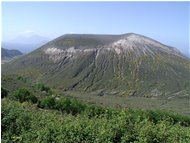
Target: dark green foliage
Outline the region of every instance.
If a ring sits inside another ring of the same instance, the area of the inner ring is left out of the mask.
[[[55,98],[54,98],[50,96],[48,97],[47,97],[38,102],[38,106],[42,108],[45,108],[54,109],[55,105]]]
[[[108,110],[106,110],[100,107],[92,105],[87,105],[82,103],[75,99],[63,98],[56,100],[55,103],[54,109],[56,109],[62,112],[63,113],[71,114],[74,115],[81,114],[81,113],[88,116],[88,117],[92,117],[101,115],[106,112],[108,112]]]
[[[27,78],[21,77],[23,76],[19,76],[18,75],[17,80],[20,80],[24,82],[25,84],[27,82]]]
[[[31,95],[29,96],[27,101],[31,101],[33,103],[37,103],[38,101],[39,100],[35,97],[37,96]]]
[[[74,99],[64,98],[63,98],[56,100],[55,99],[51,97],[46,97],[48,98],[43,99],[40,103],[39,107],[47,107],[52,109],[56,109],[62,112],[63,113],[65,113],[75,115],[80,113],[85,110],[86,105],[81,103],[78,101]]]
[[[67,98],[65,99],[65,103],[66,107],[65,105],[66,108],[65,109],[67,113],[71,113],[73,115],[79,114],[83,111],[85,110],[85,105],[81,103],[76,100],[75,99],[71,101],[71,100]]]
[[[108,112],[108,110],[106,110],[100,107],[94,105],[90,105],[88,106],[87,106],[84,112],[84,114],[88,116],[89,118],[93,117],[97,117],[104,114],[106,112]]]
[[[1,98],[3,98],[7,96],[8,95],[8,91],[5,89],[1,87]]]
[[[30,101],[33,103],[37,103],[38,99],[33,95],[32,94],[29,90],[22,88],[17,90],[14,92],[14,97],[21,102]]]
[[[69,113],[71,112],[71,101],[68,99],[61,98],[60,100],[56,101],[55,109],[60,110],[58,111]]]

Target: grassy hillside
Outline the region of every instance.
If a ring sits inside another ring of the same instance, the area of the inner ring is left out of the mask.
[[[39,82],[41,81],[31,79],[30,77],[17,75],[13,74],[15,75],[10,75],[2,76],[2,87],[9,91],[9,94],[13,94],[16,90],[21,88],[25,88],[32,92],[35,96],[39,98],[43,98],[47,96],[48,95],[54,95],[60,98],[61,97],[65,97],[74,98],[83,102],[88,103],[95,104],[103,107],[120,108],[146,109],[147,110],[161,110],[170,112],[174,113],[178,113],[184,115],[190,116],[189,105],[189,98],[188,96],[184,96],[172,98],[168,98],[164,97],[159,99],[155,97],[153,98],[147,96],[146,98],[142,97],[134,96],[124,96],[123,94],[119,94],[116,92],[109,93],[108,91],[107,93],[100,91],[90,92],[68,91],[59,90],[55,88],[51,88],[46,84]]]
[[[105,93],[109,92],[110,94],[114,93],[121,94],[125,96],[143,96],[155,98],[168,98],[183,97],[188,98],[190,94],[190,60],[172,48],[146,37],[135,34],[115,35],[78,35],[73,34],[62,36],[48,43],[35,51],[2,66],[2,71],[3,75],[14,74],[18,74],[21,76],[26,76],[47,84],[47,85],[60,90],[74,91],[91,92],[99,91]]]

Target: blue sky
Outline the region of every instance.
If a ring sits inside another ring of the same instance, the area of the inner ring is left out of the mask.
[[[190,6],[189,2],[2,2],[2,37],[3,41],[8,40],[18,35],[27,31],[32,31],[38,34],[49,37],[53,38],[67,33],[77,33],[110,34],[120,34],[132,32],[144,35],[150,37],[159,41],[163,43],[177,48],[187,55],[189,51],[189,18],[190,12],[189,10]]]

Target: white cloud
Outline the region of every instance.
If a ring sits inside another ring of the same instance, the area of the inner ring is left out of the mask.
[[[34,34],[35,32],[31,30],[27,30],[25,31],[18,33],[20,34]]]
[[[18,37],[20,35],[21,36],[30,37],[34,35],[38,35],[33,31],[31,30],[28,30],[18,33]]]
[[[76,32],[70,32],[67,34],[76,34]]]

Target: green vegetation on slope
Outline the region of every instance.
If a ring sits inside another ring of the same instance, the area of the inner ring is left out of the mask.
[[[1,116],[2,126],[2,142],[24,142],[31,143],[40,142],[47,143],[51,142],[62,143],[90,142],[103,143],[101,142],[108,143],[130,142],[139,143],[161,143],[159,142],[176,143],[181,142],[188,143],[190,139],[190,118],[188,117],[157,111],[148,111],[125,109],[116,109],[101,107],[95,105],[83,103],[75,99],[66,98],[66,97],[59,98],[52,96],[46,96],[42,98],[40,97],[33,102],[30,97],[34,97],[33,92],[22,88],[15,91],[16,92],[11,92],[2,99],[2,112]]]
[[[41,83],[37,80],[33,80],[29,77],[25,76],[11,75],[5,75],[7,76],[2,76],[2,87],[8,91],[8,94],[13,95],[17,90],[21,88],[22,89],[24,88],[33,93],[31,94],[35,96],[39,99],[42,99],[47,97],[48,96],[52,96],[58,98],[60,98],[66,96],[70,98],[76,98],[77,100],[81,100],[82,102],[94,104],[105,107],[118,108],[131,108],[136,109],[157,110],[162,110],[189,116],[190,115],[189,108],[189,98],[188,96],[184,96],[176,98],[167,99],[165,98],[161,99],[157,99],[156,97],[152,98],[148,98],[133,96],[123,96],[119,94],[116,92],[111,94],[107,93],[102,93],[101,91],[92,93],[84,92],[67,91],[57,90],[53,88],[51,88],[45,84]],[[133,92],[131,91],[133,90],[129,91],[127,92]]]
[[[52,110],[38,110],[40,109],[28,102],[20,103],[16,101],[12,101],[5,98],[2,102],[2,142],[29,142],[27,143],[42,142],[46,143],[52,142],[69,143],[84,142],[88,143],[93,142],[100,143],[104,142],[105,143],[131,142],[140,143],[158,143],[162,142],[173,143],[183,142],[184,143],[188,143],[190,139],[190,130],[189,125],[190,121],[189,117],[185,122],[187,124],[180,125],[181,119],[183,122],[183,118],[179,118],[179,119],[176,123],[175,119],[178,119],[163,113],[159,113],[153,112],[150,113],[141,111],[133,110],[117,110],[92,106],[87,105],[83,111],[73,115],[66,112],[64,114],[60,114],[60,112]]]
[[[18,101],[22,103],[23,102],[27,101],[31,101],[33,103],[37,103],[38,99],[33,95],[32,96],[31,91],[30,93],[27,89],[21,88],[22,89],[17,89],[19,90],[15,91],[14,96]]]

